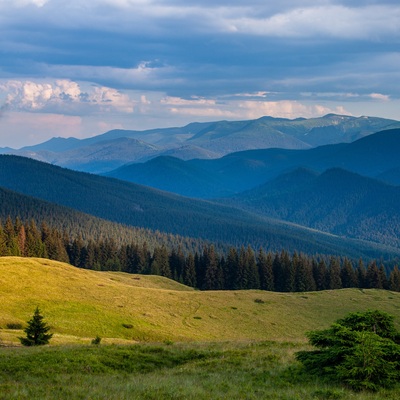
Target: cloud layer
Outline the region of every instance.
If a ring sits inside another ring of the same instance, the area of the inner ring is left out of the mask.
[[[400,78],[400,5],[397,0],[283,0],[279,2],[226,0],[213,1],[149,0],[0,0],[0,58],[0,123],[4,126],[6,113],[22,113],[25,119],[33,115],[46,114],[79,117],[80,135],[94,134],[98,127],[118,126],[135,129],[182,124],[194,119],[203,120],[214,118],[241,119],[266,114],[291,118],[317,116],[327,112],[369,114],[400,119],[400,86],[395,84]],[[23,134],[19,132],[14,141],[23,143]],[[6,144],[0,135],[0,147]],[[13,131],[13,126],[7,125],[7,131]]]

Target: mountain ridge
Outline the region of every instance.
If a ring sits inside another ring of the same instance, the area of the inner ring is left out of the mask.
[[[54,138],[44,143],[15,150],[2,149],[3,153],[20,155],[83,171],[97,173],[107,172],[124,164],[136,162],[143,162],[146,158],[136,152],[127,157],[125,149],[116,147],[111,157],[115,161],[108,166],[101,154],[100,146],[107,147],[110,140],[118,141],[123,138],[135,139],[150,147],[155,146],[154,153],[146,155],[147,159],[166,154],[171,154],[188,159],[186,152],[177,150],[187,145],[192,147],[192,158],[217,158],[233,152],[264,148],[304,149],[342,142],[350,142],[384,129],[400,127],[399,121],[374,117],[354,117],[329,114],[323,117],[306,119],[301,118],[292,120],[282,118],[262,117],[254,120],[234,121],[221,121],[198,123],[192,123],[182,127],[152,129],[141,131],[116,129],[93,137],[79,140],[72,138],[67,139],[59,138]],[[98,157],[93,159],[94,149],[98,149]],[[82,161],[85,156],[89,160]]]
[[[137,181],[148,186],[161,188],[178,194],[203,198],[215,198],[241,192],[255,187],[284,173],[300,167],[305,167],[318,172],[322,172],[329,168],[338,167],[366,176],[379,179],[382,174],[386,174],[384,178],[389,184],[392,175],[396,184],[396,174],[389,175],[389,171],[393,171],[400,166],[400,159],[397,152],[400,147],[400,129],[393,129],[379,132],[362,138],[354,142],[322,146],[306,150],[280,149],[266,149],[250,150],[232,153],[220,158],[206,160],[196,159],[184,161],[179,161],[181,167],[180,174],[170,168],[165,158],[158,157],[159,172],[153,169],[150,171],[145,170],[151,161],[141,164],[130,164],[113,171],[108,172],[107,176],[123,179],[133,182]],[[219,187],[214,189],[206,184],[202,187],[196,180],[196,174],[203,176],[208,176],[211,181],[219,182]],[[178,185],[183,173],[192,174],[192,184]],[[170,181],[174,183],[174,187],[168,186],[168,182],[158,182],[157,175],[169,175]]]

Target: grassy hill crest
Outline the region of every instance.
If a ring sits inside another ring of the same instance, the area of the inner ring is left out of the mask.
[[[0,317],[0,342],[18,344],[17,337],[22,335],[21,330],[7,329],[8,324],[17,323],[24,324],[31,316],[36,306],[40,307],[54,334],[53,343],[83,342],[87,343],[97,335],[110,342],[139,341],[149,342],[170,340],[177,341],[273,340],[303,341],[306,331],[326,327],[349,312],[370,309],[380,309],[394,315],[398,324],[400,319],[399,301],[400,293],[377,290],[366,290],[350,289],[334,291],[299,293],[278,293],[259,291],[219,291],[199,292],[162,277],[133,275],[111,272],[99,272],[79,269],[63,263],[42,259],[11,257],[1,257],[0,262],[0,295],[2,302]]]

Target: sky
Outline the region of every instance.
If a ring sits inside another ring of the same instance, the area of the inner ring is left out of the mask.
[[[365,115],[400,120],[400,4],[398,0],[285,0],[271,2],[262,0],[0,0],[0,147],[18,148],[42,142],[52,137],[91,137],[115,128],[139,130],[179,126],[196,121],[235,120],[255,119],[265,115],[284,118],[317,117],[330,113],[358,116]]]

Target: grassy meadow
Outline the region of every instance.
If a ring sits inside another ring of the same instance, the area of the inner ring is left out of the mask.
[[[288,400],[303,399],[400,399],[400,387],[376,393],[355,393],[334,382],[326,382],[307,375],[294,358],[294,353],[308,347],[305,338],[305,331],[325,328],[349,312],[370,309],[379,309],[395,316],[397,327],[400,327],[400,293],[386,291],[349,289],[344,290],[303,293],[278,293],[255,291],[200,292],[161,277],[133,275],[113,272],[98,272],[78,269],[62,263],[41,259],[2,257],[0,261],[0,399],[283,399]],[[54,336],[48,347],[24,348],[19,345],[18,336],[24,335],[21,329],[38,305]],[[90,343],[95,336],[103,338],[99,347]]]

